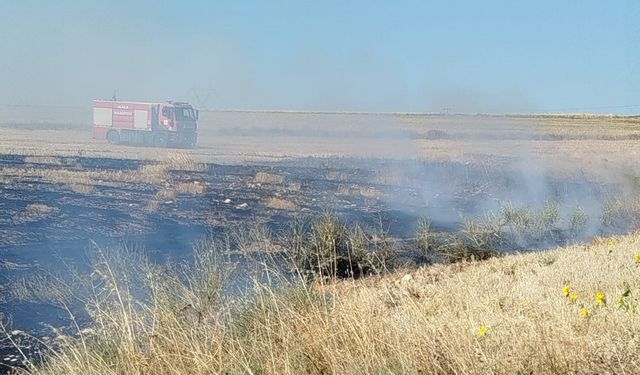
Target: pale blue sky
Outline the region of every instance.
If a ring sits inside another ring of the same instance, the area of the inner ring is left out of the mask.
[[[201,107],[221,109],[273,109],[381,111],[530,112],[599,112],[640,113],[640,1],[312,1],[44,1],[4,1],[0,5],[0,104],[26,104],[84,106],[93,98],[110,98],[115,88],[121,99],[141,100],[186,99]]]

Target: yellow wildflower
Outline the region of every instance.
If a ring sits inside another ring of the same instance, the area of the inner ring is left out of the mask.
[[[635,259],[636,263],[640,264],[640,254],[636,254],[635,257]]]
[[[578,300],[579,296],[579,294],[575,292],[574,292],[572,293],[571,293],[569,297],[572,303],[574,303]]]
[[[478,330],[477,334],[478,336],[483,337],[487,335],[489,328],[485,325],[481,325]]]
[[[598,304],[606,304],[606,299],[604,293],[600,292],[597,292],[595,296],[595,302]]]
[[[618,305],[622,305],[624,302],[624,297],[622,296],[617,296],[616,298],[616,302]]]
[[[607,248],[610,250],[613,249],[614,245],[615,245],[613,241],[614,240],[608,240],[607,244]]]
[[[583,307],[580,312],[580,315],[585,318],[589,316],[590,314],[589,310],[588,309]]]
[[[567,285],[565,285],[562,290],[562,292],[565,297],[569,296],[570,292],[570,287]]]

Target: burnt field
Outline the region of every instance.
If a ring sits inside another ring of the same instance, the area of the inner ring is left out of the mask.
[[[402,116],[357,114],[211,113],[204,115],[201,144],[197,149],[184,151],[112,146],[86,139],[81,123],[51,128],[50,124],[0,126],[0,221],[0,310],[8,335],[2,338],[1,362],[13,366],[20,358],[10,340],[22,341],[27,356],[44,342],[48,344],[60,336],[91,326],[81,304],[68,306],[73,315],[58,305],[27,298],[20,288],[23,281],[53,274],[64,277],[90,272],[97,248],[127,254],[132,250],[143,253],[155,263],[190,262],[194,244],[205,238],[221,242],[229,259],[236,263],[234,293],[243,291],[246,247],[258,252],[274,251],[286,257],[290,250],[286,240],[295,224],[331,216],[355,233],[361,229],[365,250],[390,249],[384,267],[410,267],[491,256],[498,252],[528,251],[590,241],[596,237],[629,232],[637,228],[640,209],[638,195],[637,142],[633,140],[638,128],[634,119],[598,118],[541,118]]]
[[[65,327],[71,324],[65,311],[53,305],[20,301],[15,297],[12,286],[21,280],[52,272],[63,274],[88,268],[93,246],[105,248],[124,246],[141,248],[153,259],[159,262],[188,260],[193,243],[209,235],[222,240],[237,228],[262,225],[274,232],[280,232],[294,217],[319,215],[330,211],[347,220],[375,226],[382,220],[397,237],[409,236],[409,229],[415,226],[416,214],[387,204],[386,198],[393,187],[383,181],[376,182],[377,171],[374,164],[362,163],[360,168],[351,161],[324,161],[302,160],[264,165],[233,165],[201,164],[179,157],[164,163],[101,158],[61,157],[27,157],[19,155],[4,155],[0,160],[1,189],[0,196],[0,275],[2,279],[1,313],[10,323],[11,331],[25,331],[42,338],[54,335],[49,326]],[[4,340],[6,364],[11,364],[15,350]],[[417,199],[417,192],[407,194]]]
[[[610,197],[624,195],[625,186],[564,178],[552,180],[531,173],[468,163],[335,158],[326,159],[306,158],[248,165],[198,164],[185,155],[178,154],[162,162],[85,157],[3,155],[0,159],[0,210],[0,274],[2,278],[2,302],[0,310],[14,333],[30,332],[40,338],[55,335],[51,328],[71,325],[67,312],[54,305],[20,301],[11,285],[40,274],[80,272],[89,268],[91,253],[96,248],[127,247],[141,249],[156,262],[189,260],[193,244],[205,237],[227,241],[230,251],[240,247],[236,233],[243,228],[260,227],[276,236],[285,233],[293,221],[332,214],[348,225],[357,224],[370,233],[383,233],[394,241],[401,252],[417,266],[433,260],[416,255],[413,246],[420,219],[426,217],[435,236],[469,230],[469,219],[486,231],[487,215],[504,215],[507,203],[512,215],[526,208],[530,216],[548,214],[549,202],[559,202],[553,219],[538,233],[528,237],[510,222],[512,241],[500,243],[505,251],[548,247],[588,239],[601,234],[624,232],[631,229],[631,223],[592,226],[591,221],[602,222],[602,206],[593,207],[594,202],[604,202]],[[581,228],[570,228],[577,207],[586,214]],[[5,339],[4,357],[9,361],[17,357]],[[80,308],[76,315],[81,321],[83,316]]]

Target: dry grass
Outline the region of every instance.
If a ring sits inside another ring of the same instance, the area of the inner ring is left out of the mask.
[[[161,201],[157,199],[150,199],[147,203],[146,210],[147,212],[152,213],[157,211],[162,201]]]
[[[287,190],[291,192],[299,192],[302,190],[302,186],[303,187],[301,182],[292,182],[287,186]]]
[[[396,186],[407,186],[410,180],[405,172],[393,169],[389,169],[387,170],[381,171],[376,174],[372,181],[378,184]]]
[[[139,181],[147,183],[160,183],[170,180],[170,171],[181,171],[202,172],[206,170],[207,168],[206,164],[195,162],[188,154],[178,153],[169,153],[158,162],[155,162],[142,165],[138,170],[136,174],[139,175]]]
[[[46,218],[52,214],[57,212],[58,208],[49,206],[45,204],[33,203],[35,204],[29,204],[14,217],[13,220],[14,223],[29,223],[42,220]]]
[[[70,189],[75,192],[81,194],[91,194],[95,191],[95,187],[91,184],[81,183],[72,182],[67,184],[69,188]]]
[[[277,174],[270,173],[264,172],[257,172],[253,180],[254,183],[265,184],[282,184],[284,181],[284,176]]]
[[[384,230],[380,229],[365,230],[360,224],[349,225],[329,211],[311,220],[299,218],[291,223],[285,235],[279,239],[285,248],[292,264],[291,268],[311,279],[324,278],[357,278],[369,275],[385,273],[393,264],[394,259],[401,255],[401,250],[396,240],[388,236]]]
[[[168,187],[165,187],[160,190],[156,194],[154,197],[156,200],[163,201],[170,201],[175,199],[177,195],[176,190]]]
[[[127,262],[135,269],[129,278],[119,275],[106,259],[96,266],[95,283],[105,289],[93,302],[91,311],[97,322],[93,335],[82,334],[79,339],[66,339],[59,353],[53,354],[45,364],[30,368],[33,374],[195,374],[244,373],[282,374],[409,373],[445,374],[526,373],[638,373],[640,369],[640,319],[637,312],[640,293],[640,234],[635,234],[591,244],[523,255],[512,255],[481,262],[439,265],[358,281],[308,284],[300,280],[270,284],[257,281],[251,293],[243,298],[226,301],[219,292],[224,279],[217,251],[207,245],[198,250],[194,267],[184,271],[187,282],[173,271],[156,268],[145,262]],[[141,300],[133,297],[130,290],[141,278],[145,274],[147,298]]]
[[[116,183],[138,183],[157,184],[166,181],[167,177],[167,169],[162,165],[150,164],[152,165],[144,165],[137,170],[130,171],[130,170],[115,171],[75,170],[60,168],[32,168],[8,167],[0,169],[0,174],[5,175],[18,177],[22,179],[27,178],[39,178],[51,183],[69,185],[86,185],[90,186],[105,185]]]
[[[60,165],[62,164],[61,160],[57,157],[53,156],[25,156],[24,159],[24,163],[41,164]]]
[[[168,186],[165,186],[158,191],[147,203],[147,207],[146,208],[147,212],[155,212],[159,208],[161,204],[166,203],[171,203],[176,199],[177,195],[176,189],[172,188]]]
[[[349,179],[349,175],[344,171],[336,170],[328,170],[330,169],[326,170],[324,174],[325,178],[329,181],[346,181]]]
[[[337,194],[341,195],[352,196],[361,196],[366,198],[375,199],[379,199],[385,196],[385,193],[382,191],[373,187],[356,185],[340,185],[337,190]]]
[[[291,211],[294,211],[298,209],[297,205],[294,203],[290,201],[283,199],[275,197],[270,197],[265,200],[265,206],[272,209]]]
[[[195,161],[192,155],[185,153],[172,152],[167,154],[161,158],[159,164],[164,166],[170,170],[177,170],[204,172],[207,168],[206,164],[201,163]]]
[[[189,182],[181,182],[174,185],[169,182],[164,184],[160,190],[148,201],[146,209],[149,212],[156,212],[162,203],[171,203],[175,201],[179,194],[199,195],[205,192],[206,188],[205,184],[199,181],[193,181]]]
[[[175,188],[178,193],[195,195],[204,193],[206,189],[205,185],[199,181],[193,181],[189,182],[181,182],[177,184]]]
[[[281,246],[274,240],[272,232],[264,225],[256,224],[258,225],[246,226],[233,226],[229,233],[227,243],[229,244],[234,243],[230,247],[242,253],[245,257],[250,258],[255,254],[274,253],[281,250]]]
[[[53,160],[43,159],[39,157],[30,157],[30,163],[48,164],[49,166],[40,168],[28,167],[6,167],[0,169],[0,175],[5,179],[17,178],[21,179],[30,178],[38,178],[50,183],[66,185],[73,191],[84,194],[89,194],[93,192],[96,186],[105,185],[111,185],[120,183],[160,185],[173,183],[172,171],[206,171],[206,164],[197,163],[184,154],[170,154],[162,161],[143,164],[136,170],[88,170],[51,167],[51,165],[60,165],[59,159],[57,164]],[[178,183],[176,187],[179,192],[194,194],[201,194],[204,190],[204,186],[197,182]]]

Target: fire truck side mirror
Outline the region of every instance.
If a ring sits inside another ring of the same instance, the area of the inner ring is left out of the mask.
[[[195,112],[195,116],[197,121],[199,118],[199,110],[196,109]]]

